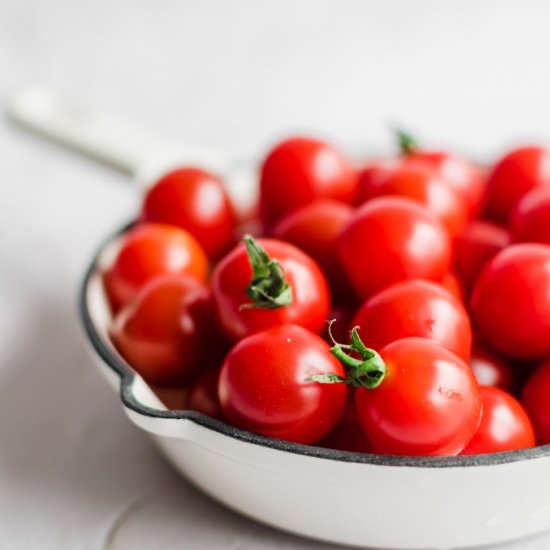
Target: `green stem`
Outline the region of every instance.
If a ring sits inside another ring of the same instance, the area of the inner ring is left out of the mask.
[[[285,278],[283,269],[275,259],[271,259],[265,251],[254,238],[249,235],[243,237],[252,271],[252,278],[246,289],[247,296],[251,299],[250,303],[244,304],[240,307],[245,308],[256,307],[270,309],[275,309],[293,304],[292,303],[292,290]]]
[[[418,150],[419,148],[417,140],[410,134],[401,130],[402,129],[396,129],[395,132],[401,154],[406,156]]]

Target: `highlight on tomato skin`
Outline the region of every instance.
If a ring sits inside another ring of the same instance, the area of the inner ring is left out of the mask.
[[[463,450],[461,455],[483,454],[524,449],[535,446],[535,433],[530,419],[526,411],[519,401],[509,393],[494,386],[481,386],[482,405],[483,411],[480,425],[473,437]]]
[[[307,380],[311,375],[329,373],[341,377],[345,374],[340,362],[329,352],[329,345],[318,336],[304,328],[294,325],[280,325],[242,338],[228,353],[221,370],[218,389],[219,400],[226,418],[235,426],[268,436],[295,442],[311,444],[320,440],[332,430],[340,418],[346,401],[346,388],[344,384],[321,384]]]
[[[534,189],[525,194],[517,204],[512,212],[509,225],[511,237],[514,242],[536,242],[550,245],[550,187],[543,187]]]

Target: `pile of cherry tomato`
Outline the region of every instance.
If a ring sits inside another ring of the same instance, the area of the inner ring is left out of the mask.
[[[421,149],[408,135],[399,134],[400,154],[357,167],[329,143],[309,138],[290,138],[276,145],[264,158],[259,175],[259,202],[255,216],[239,218],[219,176],[195,167],[183,167],[167,174],[146,192],[137,222],[120,237],[119,253],[103,274],[104,286],[113,314],[109,337],[122,357],[154,388],[184,388],[176,408],[195,410],[247,430],[290,441],[352,451],[404,455],[450,455],[501,452],[550,442],[550,151],[538,146],[522,147],[507,153],[492,166],[482,168],[454,153]]]

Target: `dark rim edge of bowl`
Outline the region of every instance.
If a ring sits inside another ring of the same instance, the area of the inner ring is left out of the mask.
[[[161,410],[148,407],[137,400],[132,390],[135,374],[129,367],[114,354],[97,331],[89,311],[87,296],[89,284],[97,269],[98,260],[105,246],[130,226],[127,225],[103,242],[97,251],[87,269],[80,287],[78,303],[79,314],[87,339],[104,363],[116,374],[120,377],[120,395],[123,405],[136,413],[153,418],[159,418],[175,420],[185,419],[233,439],[299,455],[343,462],[362,463],[373,465],[440,468],[461,467],[488,466],[541,458],[550,456],[550,445],[538,446],[526,449],[488,454],[456,456],[402,456],[371,454],[336,450],[291,442],[268,437],[241,429],[194,411],[182,410]]]

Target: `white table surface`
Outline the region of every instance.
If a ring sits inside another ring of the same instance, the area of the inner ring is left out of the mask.
[[[550,143],[549,3],[530,1],[347,1],[319,2],[190,1],[100,0],[85,3],[68,0],[0,0],[0,108],[12,93],[26,85],[41,83],[142,124],[160,135],[252,157],[280,135],[296,130],[322,134],[345,146],[388,148],[388,127],[399,122],[420,133],[428,142],[454,145],[485,159],[512,143],[528,139]],[[0,133],[0,547],[9,549],[110,548],[145,548],[320,549],[328,546],[280,533],[238,516],[203,496],[175,474],[143,434],[126,420],[118,399],[88,362],[75,309],[79,281],[96,243],[135,212],[140,196],[125,176],[46,142],[2,120]],[[550,548],[550,534],[503,546],[507,550],[541,550]]]

